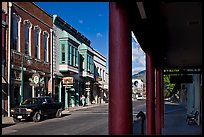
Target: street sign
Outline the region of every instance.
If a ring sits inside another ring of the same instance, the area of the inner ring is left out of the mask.
[[[63,80],[63,86],[73,86],[73,81],[74,81],[73,77],[64,77]]]
[[[30,84],[31,85],[37,87],[39,87],[40,78],[40,74],[38,73],[34,73],[32,76],[32,80]]]

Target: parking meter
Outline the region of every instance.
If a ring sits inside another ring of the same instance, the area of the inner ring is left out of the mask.
[[[144,132],[144,125],[145,115],[141,110],[136,116],[136,117],[141,119],[141,133],[143,136]]]

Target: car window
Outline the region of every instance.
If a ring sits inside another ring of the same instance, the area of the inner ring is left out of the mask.
[[[37,104],[38,103],[38,99],[36,98],[28,98],[30,99],[26,99],[22,104],[23,105],[33,104]]]

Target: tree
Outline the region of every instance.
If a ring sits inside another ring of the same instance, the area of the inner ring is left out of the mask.
[[[181,74],[176,74],[173,72],[177,72],[181,71],[177,69],[173,69],[171,70],[165,70],[165,72],[169,72],[168,74],[164,74],[164,98],[168,98],[176,94],[177,94],[177,90],[180,88],[179,83],[171,83],[170,78],[172,76],[178,76]]]

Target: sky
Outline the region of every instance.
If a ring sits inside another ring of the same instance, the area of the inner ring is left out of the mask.
[[[97,51],[101,53],[102,55],[106,57],[107,61],[107,73],[108,71],[108,45],[109,41],[108,37],[109,21],[109,3],[107,2],[35,2],[35,4],[36,4],[51,15],[57,14],[60,17],[78,31],[86,37],[91,41],[91,47],[92,47]],[[145,66],[145,62],[144,59],[145,59],[144,52],[139,48],[139,44],[137,42],[136,38],[132,38],[132,59],[133,63],[132,64],[133,68],[132,69],[132,73],[135,73],[139,71],[144,70]]]

